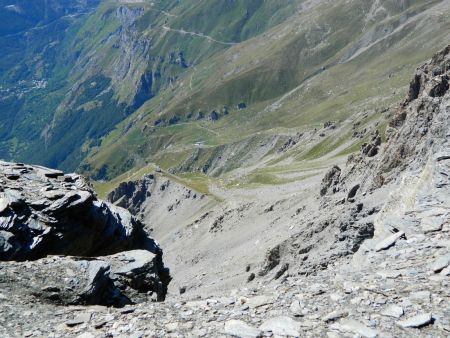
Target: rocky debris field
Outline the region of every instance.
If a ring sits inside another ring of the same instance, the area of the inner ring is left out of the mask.
[[[145,243],[153,243],[153,249],[120,252],[110,236],[107,245],[94,249],[109,256],[93,257],[45,256],[49,254],[61,254],[56,238],[64,239],[69,230],[82,228],[79,216],[101,204],[82,178],[66,178],[62,173],[24,165],[2,163],[1,236],[2,258],[24,260],[33,256],[39,260],[3,263],[0,267],[0,337],[13,337],[299,337],[450,337],[450,93],[448,84],[450,73],[450,46],[418,70],[412,82],[407,100],[400,106],[387,131],[388,141],[381,145],[379,132],[357,153],[350,156],[345,166],[332,168],[315,190],[314,205],[297,206],[298,214],[305,212],[301,230],[272,248],[261,263],[242,267],[242,274],[249,278],[234,287],[211,293],[198,291],[196,296],[182,288],[179,295],[172,294],[159,304],[157,287],[165,288],[170,277],[162,272],[161,251],[155,242],[145,236]],[[139,187],[124,185],[111,196],[112,200],[145,213],[146,186],[157,186],[151,178],[145,178]],[[123,209],[104,204],[110,222],[100,222],[105,228],[121,229],[127,225],[139,232],[143,227]],[[276,229],[283,219],[279,202],[265,209],[264,214],[280,212],[278,221],[269,224]],[[147,247],[128,247],[129,243],[136,243],[132,232],[125,231],[126,236],[118,237],[127,249],[143,249]],[[49,241],[52,252],[34,251],[40,241]],[[222,217],[221,230],[213,233],[225,236],[227,217]],[[47,197],[44,187],[57,185],[55,194]],[[239,216],[243,218],[250,208],[238,206]],[[233,272],[237,265],[228,266],[222,256],[223,268]],[[187,250],[190,242],[183,242],[178,246]],[[81,246],[89,253],[93,246]],[[37,203],[44,196],[46,201]]]
[[[428,234],[418,234],[399,238],[389,246],[385,244],[383,249],[367,248],[352,259],[346,259],[314,275],[302,277],[288,276],[277,282],[266,281],[231,291],[228,297],[205,297],[201,299],[169,299],[162,303],[142,303],[121,308],[68,306],[55,308],[48,305],[15,302],[11,294],[0,294],[1,310],[0,334],[4,337],[14,336],[37,337],[41,336],[56,337],[217,337],[233,336],[237,337],[284,336],[318,337],[447,337],[450,333],[450,289],[449,270],[450,256],[449,227],[440,231]]]

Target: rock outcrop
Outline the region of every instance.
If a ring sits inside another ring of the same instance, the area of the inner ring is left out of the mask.
[[[108,194],[107,199],[116,205],[127,209],[135,215],[139,213],[143,204],[147,198],[151,196],[151,189],[154,182],[154,175],[148,174],[150,175],[144,175],[139,181],[133,182],[134,181],[124,182],[120,183],[118,187]]]
[[[127,304],[131,304],[149,300],[160,301],[164,300],[170,278],[167,270],[161,268],[162,264],[160,256],[145,250],[133,250],[109,256],[93,258],[87,258],[64,256],[53,256],[35,261],[21,262],[4,262],[0,268],[0,289],[14,298],[24,302],[32,303],[36,301],[58,305],[100,305],[121,307]]]
[[[365,240],[373,238],[383,240],[396,232],[396,236],[403,233],[410,234],[438,232],[448,223],[448,200],[446,187],[449,183],[448,178],[448,165],[450,138],[450,92],[448,84],[450,76],[450,46],[434,56],[429,62],[419,68],[411,84],[407,98],[399,107],[386,132],[387,140],[386,144],[381,144],[381,135],[377,130],[369,143],[363,145],[360,153],[350,155],[346,165],[341,167],[335,166],[328,171],[323,179],[318,195],[318,201],[321,205],[321,210],[304,221],[307,225],[301,231],[277,246],[283,254],[273,268],[273,275],[287,262],[291,266],[297,266],[297,273],[309,273],[328,266],[335,260],[358,251]],[[271,263],[267,258],[263,265],[263,269]]]
[[[106,255],[132,249],[146,249],[157,254],[160,250],[156,242],[148,237],[143,229],[143,224],[131,215],[128,211],[99,200],[89,185],[81,176],[74,174],[64,175],[62,172],[41,167],[22,164],[0,162],[0,260],[25,260],[42,258],[47,255],[64,255],[93,256]]]
[[[77,174],[65,174],[61,171],[18,163],[0,162],[0,261],[15,261],[1,264],[0,288],[26,302],[35,299],[64,305],[73,304],[96,304],[117,306],[146,300],[148,295],[155,300],[164,300],[170,280],[169,270],[164,267],[162,257],[163,253],[157,242],[148,236],[144,229],[144,224],[133,216],[126,210],[106,202],[100,201],[85,179]]]

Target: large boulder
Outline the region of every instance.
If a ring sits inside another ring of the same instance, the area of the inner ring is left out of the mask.
[[[0,260],[34,260],[50,255],[71,255],[92,257],[102,255],[108,255],[132,249],[145,249],[155,254],[162,255],[162,251],[154,240],[148,237],[144,230],[144,225],[126,210],[103,201],[98,200],[94,192],[84,178],[75,174],[66,175],[62,172],[46,168],[15,163],[0,162]]]
[[[0,289],[4,294],[26,303],[41,302],[59,305],[94,305],[121,306],[146,300],[149,294],[154,301],[160,301],[164,300],[170,278],[162,263],[160,256],[145,250],[133,250],[114,255],[89,259],[76,257],[53,256],[34,261],[22,262],[4,262],[0,267]]]

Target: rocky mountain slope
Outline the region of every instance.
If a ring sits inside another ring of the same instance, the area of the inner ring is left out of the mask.
[[[25,294],[1,292],[2,336],[38,336],[42,335],[88,337],[101,335],[120,336],[224,336],[247,337],[273,336],[338,337],[447,337],[450,331],[449,283],[450,269],[449,175],[450,165],[449,141],[450,91],[450,45],[417,70],[406,99],[397,108],[386,131],[387,142],[382,145],[380,133],[374,133],[370,141],[362,146],[359,153],[350,155],[345,163],[340,163],[317,176],[305,180],[302,186],[288,185],[270,190],[266,187],[246,190],[246,195],[212,189],[217,195],[229,198],[214,205],[203,205],[196,221],[191,222],[189,213],[181,230],[163,222],[148,225],[159,231],[174,234],[163,241],[178,290],[172,290],[164,303],[140,303],[120,309],[102,307],[68,306],[54,312],[54,306],[46,302],[30,304]],[[146,176],[140,181],[123,184],[109,196],[111,200],[141,213],[141,217],[152,217],[152,199],[161,197],[172,183],[158,182],[164,173],[158,172],[153,176]],[[174,184],[170,199],[177,198],[181,207],[183,202],[192,203],[186,196],[187,191]],[[50,263],[44,260],[27,264],[33,269],[34,264]],[[9,263],[4,267],[20,267],[22,263]],[[211,251],[205,250],[204,242],[208,241]],[[12,278],[2,287],[14,285]],[[184,255],[177,261],[175,253]],[[229,209],[234,202],[235,211]]]

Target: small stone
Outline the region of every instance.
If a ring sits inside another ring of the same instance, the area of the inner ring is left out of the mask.
[[[420,314],[409,318],[399,322],[398,323],[401,327],[406,328],[419,328],[427,325],[432,323],[433,319],[431,313],[428,313],[424,314]]]
[[[329,295],[330,299],[334,302],[337,302],[343,299],[344,298],[342,294],[334,293],[333,293]]]
[[[98,321],[93,323],[93,327],[96,329],[100,329],[101,328],[107,324],[107,321],[105,320],[101,320],[103,321]]]
[[[271,332],[275,335],[284,336],[289,336],[298,337],[301,325],[300,323],[296,321],[289,317],[282,316],[280,317],[272,318],[263,322],[261,326],[260,325],[260,330],[267,332]]]
[[[256,296],[248,299],[247,302],[248,305],[253,308],[257,308],[268,304],[272,304],[274,301],[273,297],[262,295],[258,296]]]
[[[258,329],[248,325],[248,324],[242,321],[238,320],[230,320],[225,323],[224,331],[223,333],[234,337],[251,338],[261,337],[261,333]]]
[[[125,308],[120,310],[120,313],[123,314],[129,314],[134,312],[135,310],[135,309],[131,307],[127,307]]]
[[[436,259],[431,268],[433,272],[438,273],[450,265],[450,255],[445,255]]]
[[[397,278],[401,276],[401,272],[394,270],[384,270],[380,271],[377,271],[377,275],[378,275],[384,279],[388,279],[389,278],[393,279]]]
[[[338,329],[336,330],[347,332],[351,332],[367,338],[373,338],[377,337],[378,333],[379,332],[375,330],[370,328],[363,324],[355,320],[349,319],[344,319],[346,320],[341,320],[341,322],[340,323],[332,324],[332,327]]]
[[[82,313],[76,316],[74,320],[81,321],[85,323],[86,323],[90,322],[92,315],[92,313],[84,312],[86,313]]]
[[[128,337],[131,338],[143,338],[145,335],[145,333],[141,331],[138,331],[133,333]]]
[[[290,308],[290,310],[294,316],[300,316],[302,315],[301,310],[302,312],[302,309],[298,300],[294,300],[291,305]]]
[[[442,230],[444,222],[441,218],[437,217],[432,217],[434,218],[424,218],[422,221],[421,226],[424,233],[428,233],[440,231]]]
[[[450,276],[450,266],[444,269],[440,272],[440,275],[445,276]]]
[[[321,319],[325,322],[332,322],[337,320],[338,319],[349,316],[347,311],[340,311],[336,310],[328,314]]]
[[[402,307],[395,305],[389,305],[383,312],[382,310],[382,315],[392,317],[399,318],[404,315],[404,311]]]
[[[417,301],[426,302],[430,302],[431,294],[429,291],[419,291],[417,292],[411,292],[409,296],[410,300]]]
[[[83,320],[75,319],[71,320],[70,320],[65,323],[68,327],[72,327],[83,324],[84,322]]]
[[[177,322],[172,322],[174,323],[169,323],[165,325],[166,331],[170,333],[171,332],[173,332],[177,330],[179,326],[179,323]]]
[[[0,213],[4,212],[9,206],[9,201],[5,198],[0,198]]]
[[[386,250],[395,244],[398,239],[399,239],[406,234],[402,231],[395,233],[388,237],[383,240],[376,245],[375,250],[375,251],[379,252],[378,251]]]
[[[95,338],[95,334],[94,336],[93,334],[89,332],[84,332],[86,333],[83,333],[77,336],[76,338]]]

